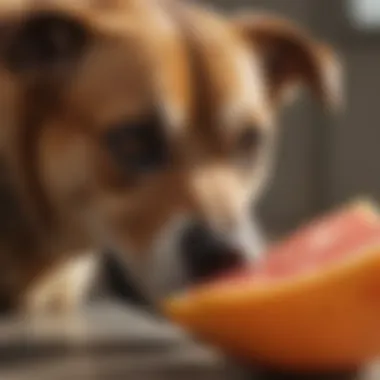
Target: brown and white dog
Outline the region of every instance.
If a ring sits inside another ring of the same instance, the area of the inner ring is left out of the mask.
[[[254,256],[254,235],[249,211],[265,184],[274,150],[276,131],[276,115],[292,89],[299,85],[309,86],[324,104],[334,104],[339,98],[339,67],[332,53],[327,48],[287,21],[269,16],[247,15],[230,19],[189,3],[172,0],[8,0],[0,4],[0,96],[1,118],[0,141],[1,158],[0,269],[0,298],[4,307],[31,313],[71,309],[79,304],[94,273],[96,258],[103,247],[111,247],[118,251],[144,291],[155,297],[162,291],[162,284],[177,273],[197,277],[222,269]],[[202,273],[192,273],[192,257],[200,260],[208,255],[207,264]]]

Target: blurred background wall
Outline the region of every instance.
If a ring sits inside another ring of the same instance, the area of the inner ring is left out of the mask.
[[[281,124],[281,144],[276,166],[276,172],[269,191],[262,203],[261,210],[262,219],[269,230],[275,233],[284,233],[326,209],[362,194],[380,199],[380,66],[380,0],[201,0],[200,2],[209,3],[218,8],[230,12],[248,10],[268,10],[291,18],[299,22],[329,41],[337,48],[343,59],[346,72],[346,108],[344,114],[336,118],[327,117],[309,96],[304,95],[297,105],[286,111]]]

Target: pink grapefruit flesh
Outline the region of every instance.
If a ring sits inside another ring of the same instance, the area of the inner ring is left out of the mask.
[[[289,238],[273,246],[268,252],[265,259],[256,265],[248,266],[174,296],[166,302],[165,309],[170,317],[203,339],[235,355],[274,366],[289,367],[293,369],[339,369],[350,368],[380,355],[380,216],[370,203],[357,203],[332,213],[300,229]]]

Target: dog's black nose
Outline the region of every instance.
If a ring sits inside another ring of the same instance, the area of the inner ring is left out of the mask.
[[[229,243],[226,240],[223,236],[219,236],[201,223],[193,223],[185,230],[182,236],[180,249],[186,270],[190,277],[191,282],[209,278],[239,266],[244,262],[243,254]]]

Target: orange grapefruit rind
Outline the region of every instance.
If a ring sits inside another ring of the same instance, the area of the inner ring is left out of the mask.
[[[341,212],[347,211],[348,218],[358,218],[363,222],[363,215],[369,223],[361,223],[360,232],[371,227],[373,232],[362,243],[352,252],[345,248],[348,257],[338,256],[339,260],[330,262],[320,270],[303,272],[279,278],[257,278],[252,281],[243,272],[243,281],[231,279],[195,288],[187,292],[172,296],[163,306],[168,315],[198,336],[235,355],[268,365],[292,369],[316,369],[320,370],[349,369],[375,357],[380,353],[380,214],[371,201],[361,199],[345,207]],[[378,228],[379,236],[375,236]]]

